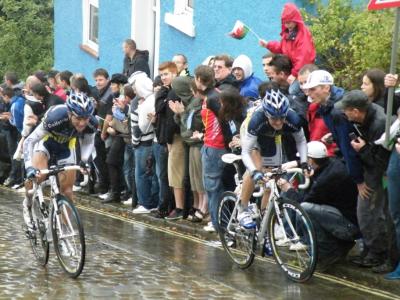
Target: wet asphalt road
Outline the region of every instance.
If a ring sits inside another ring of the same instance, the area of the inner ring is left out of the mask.
[[[29,243],[22,231],[21,198],[14,193],[10,193],[0,190],[0,299],[151,299],[340,299],[380,299],[377,295],[362,289],[315,277],[307,284],[292,283],[283,275],[275,264],[258,260],[247,270],[241,270],[233,265],[221,249],[199,240],[155,229],[137,222],[111,217],[81,209],[80,213],[83,220],[86,234],[87,252],[85,267],[80,277],[76,280],[68,278],[63,272],[51,247],[48,268],[39,267],[35,262]]]

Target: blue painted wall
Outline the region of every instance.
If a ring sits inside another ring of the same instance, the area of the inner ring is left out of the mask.
[[[282,9],[287,0],[276,0],[272,1],[258,0],[249,1],[235,0],[228,1],[222,0],[216,0],[214,1],[195,1],[194,17],[194,21],[196,28],[196,34],[195,38],[191,38],[178,30],[162,22],[161,31],[160,52],[160,61],[170,60],[174,53],[181,52],[187,54],[189,61],[191,71],[204,60],[207,56],[225,53],[229,54],[234,57],[240,54],[245,54],[249,56],[253,63],[253,70],[257,76],[264,79],[261,63],[261,57],[268,51],[258,45],[258,41],[250,32],[243,40],[235,40],[226,34],[231,31],[237,19],[239,19],[250,27],[265,40],[279,39],[279,34],[281,30],[281,22],[280,17]],[[173,12],[173,1],[161,1],[161,13],[162,19],[166,12]]]
[[[55,22],[54,30],[55,38],[54,46],[55,60],[54,68],[61,71],[67,69],[73,72],[78,72],[82,73],[92,82],[92,74],[94,70],[101,67],[107,69],[110,74],[122,71],[122,62],[123,58],[122,47],[122,42],[127,38],[131,36],[131,0],[99,0],[99,59],[94,58],[84,51],[78,46],[82,43],[82,0],[54,0]]]
[[[250,33],[242,40],[235,40],[227,35],[238,18],[249,26],[266,40],[278,39],[281,28],[280,16],[283,6],[288,0],[276,0],[272,1],[258,0],[249,1],[235,0],[195,1],[194,20],[196,28],[196,37],[192,38],[165,23],[164,16],[166,12],[173,12],[174,0],[161,0],[160,28],[160,62],[170,60],[175,53],[185,53],[188,58],[191,71],[209,55],[227,53],[234,57],[243,53],[252,58],[254,71],[259,78],[264,78],[261,65],[261,58],[268,50],[259,46],[256,38]],[[82,41],[82,0],[55,0],[55,68],[59,70],[69,69],[73,72],[82,72],[92,82],[91,73],[97,68],[102,67],[108,70],[110,74],[121,71],[123,56],[121,46],[123,40],[131,35],[131,0],[99,0],[99,41],[100,47],[98,60],[94,58],[79,48]],[[304,6],[304,0],[293,1],[299,6]]]

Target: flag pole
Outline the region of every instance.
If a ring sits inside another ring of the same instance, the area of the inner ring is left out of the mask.
[[[400,18],[400,7],[396,8],[396,13],[395,26],[393,34],[392,47],[391,58],[390,71],[388,71],[392,74],[395,74],[396,70],[397,59],[398,43],[399,30]],[[386,116],[385,133],[386,138],[385,139],[385,144],[387,145],[389,144],[390,136],[390,130],[392,113],[393,103],[394,91],[395,87],[390,87],[388,90],[388,96]]]

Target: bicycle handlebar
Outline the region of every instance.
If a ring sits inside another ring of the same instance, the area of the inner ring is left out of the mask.
[[[274,169],[270,172],[265,173],[265,176],[270,178],[274,176],[279,175],[289,174],[298,173],[302,174],[303,172],[304,171],[300,168],[292,168],[285,170],[284,170],[277,168],[278,169]],[[308,188],[310,184],[310,180],[309,177],[305,177],[305,181],[303,184],[299,184],[299,189],[306,189]]]
[[[80,171],[81,169],[82,168],[78,165],[72,165],[68,166],[53,166],[48,169],[45,169],[39,170],[39,173],[42,174],[55,175],[62,171],[75,170]]]
[[[267,178],[273,179],[272,178],[277,176],[281,176],[285,174],[302,173],[303,171],[302,169],[298,168],[293,168],[285,170],[279,169],[281,168],[277,168],[272,170],[269,172],[267,172],[263,175]],[[305,177],[305,181],[303,184],[299,184],[299,189],[306,189],[310,186],[310,181],[309,177]],[[260,184],[260,189],[258,192],[254,192],[253,195],[255,197],[260,197],[263,195],[264,191],[264,185],[266,184],[262,184],[261,186]]]

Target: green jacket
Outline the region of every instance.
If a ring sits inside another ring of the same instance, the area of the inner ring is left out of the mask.
[[[204,141],[196,139],[192,139],[193,132],[196,131],[203,132],[204,127],[201,116],[202,100],[198,98],[192,97],[184,101],[185,109],[183,113],[179,115],[175,114],[174,117],[175,122],[180,126],[181,133],[182,139],[183,137],[184,142],[190,146],[196,146],[201,147]]]

